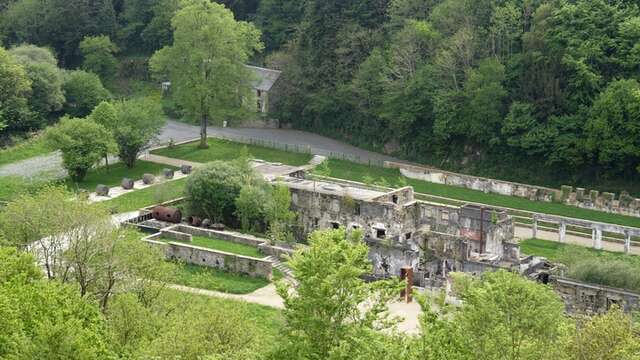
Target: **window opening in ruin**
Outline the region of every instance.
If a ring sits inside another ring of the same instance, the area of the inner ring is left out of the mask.
[[[392,194],[392,201],[394,204],[398,204],[398,196],[394,194],[393,196]]]
[[[382,229],[376,229],[376,237],[380,239],[384,239],[386,235],[386,230]]]
[[[361,213],[361,211],[360,204],[356,204],[354,208],[354,211],[355,215],[360,215]]]
[[[314,227],[318,227],[319,223],[319,218],[314,218],[313,221],[313,225]]]
[[[340,223],[338,222],[332,221],[331,224],[332,228],[335,229],[339,229],[340,227]]]
[[[412,234],[413,233],[409,232],[405,234],[405,239],[407,240],[411,239],[412,235]]]

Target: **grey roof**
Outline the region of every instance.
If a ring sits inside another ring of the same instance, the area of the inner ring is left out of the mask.
[[[265,91],[269,91],[280,76],[281,71],[270,69],[247,65],[245,66],[251,70],[252,70],[254,79],[252,81],[252,87],[257,90]]]

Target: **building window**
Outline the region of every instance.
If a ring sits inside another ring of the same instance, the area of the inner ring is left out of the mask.
[[[386,230],[384,229],[376,229],[376,237],[380,239],[384,239],[386,236]]]
[[[361,208],[359,203],[356,203],[354,209],[354,214],[358,216],[361,214]]]
[[[398,196],[394,194],[393,196],[392,194],[392,201],[394,204],[398,204]]]
[[[405,238],[406,240],[410,240],[412,236],[412,234],[413,233],[409,232],[405,234]]]
[[[340,223],[338,222],[332,221],[331,224],[332,228],[335,229],[339,229],[340,227]]]

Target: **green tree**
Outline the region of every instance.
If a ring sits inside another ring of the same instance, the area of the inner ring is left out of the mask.
[[[82,67],[84,71],[92,72],[100,76],[103,80],[107,80],[115,74],[117,69],[117,61],[114,55],[118,50],[117,46],[113,43],[111,41],[109,37],[105,35],[101,35],[99,36],[87,36],[80,42],[79,47],[83,57]]]
[[[172,21],[174,32],[174,41],[172,46],[165,47],[154,54],[150,61],[151,69],[162,77],[167,77],[171,82],[175,99],[192,117],[200,120],[201,132],[200,147],[207,148],[207,125],[210,119],[221,120],[233,115],[243,108],[243,102],[253,104],[250,92],[250,72],[244,65],[254,52],[261,50],[262,46],[259,40],[260,33],[252,24],[235,21],[231,12],[223,6],[206,0],[192,0],[184,2],[183,7],[177,12]]]
[[[264,184],[260,185],[247,184],[242,187],[238,196],[235,200],[235,206],[236,208],[235,215],[239,218],[241,226],[243,230],[258,231],[261,229],[263,223],[265,223],[265,205],[270,199],[269,194],[266,189]]]
[[[80,64],[78,45],[85,36],[98,35],[114,36],[116,28],[116,14],[112,0],[18,0],[8,7],[3,20],[3,27],[8,43],[13,44],[28,43],[40,46],[49,46],[55,51],[62,65],[70,68]]]
[[[567,352],[572,359],[589,360],[628,360],[635,359],[640,353],[640,339],[637,334],[637,330],[630,316],[626,314],[618,307],[614,305],[607,313],[597,315],[590,319],[582,319],[579,323],[574,335],[570,340]]]
[[[531,281],[518,274],[502,271],[483,273],[482,281],[474,282],[462,296],[464,303],[459,313],[455,315],[455,323],[462,335],[462,353],[468,358],[497,359],[555,359],[562,351],[563,342],[567,328],[567,322],[563,314],[564,305],[558,296],[549,288]]]
[[[236,212],[235,201],[239,195],[243,184],[253,184],[259,181],[258,175],[252,170],[249,172],[238,164],[234,162],[213,161],[202,168],[198,169],[188,178],[185,191],[187,198],[189,208],[191,213],[208,218],[217,222],[228,221],[232,221],[234,213]]]
[[[83,117],[89,115],[92,110],[101,102],[107,100],[111,97],[109,91],[105,88],[97,75],[79,70],[66,72],[63,85],[63,89],[66,97],[66,102],[63,108],[64,112],[70,116]]]
[[[63,78],[62,70],[57,67],[57,61],[54,55],[49,49],[37,47],[38,46],[24,44],[13,48],[9,51],[25,68],[32,85],[32,92],[29,98],[29,105],[33,112],[40,116],[34,116],[33,126],[36,127],[51,113],[61,110],[65,100],[64,94],[62,90]]]
[[[591,109],[589,119],[586,125],[587,145],[591,153],[595,155],[599,165],[610,168],[619,173],[623,173],[632,169],[640,169],[640,85],[635,79],[615,81],[609,84],[605,91],[598,96]]]
[[[47,140],[53,148],[62,150],[63,164],[71,177],[75,181],[81,181],[92,167],[103,157],[105,153],[112,153],[115,149],[115,145],[109,131],[102,126],[97,124],[91,120],[65,117],[54,127],[48,129],[45,136]]]
[[[7,127],[11,130],[28,130],[29,126],[26,124],[30,115],[27,103],[27,99],[31,92],[31,82],[24,67],[20,64],[4,49],[0,47],[0,131]]]
[[[0,276],[0,346],[0,357],[8,359],[26,359],[43,357],[49,359],[99,359],[111,357],[106,345],[106,331],[104,319],[95,304],[83,300],[73,287],[41,279],[41,273],[35,264],[35,258],[25,253],[17,252],[11,248],[0,248],[0,268],[2,272]]]
[[[262,31],[265,44],[266,51],[270,52],[278,49],[289,41],[293,39],[296,32],[296,28],[302,17],[304,12],[304,2],[293,0],[263,0],[259,2],[256,17],[256,23]]]
[[[288,262],[298,284],[294,291],[285,283],[278,283],[278,294],[283,298],[285,306],[283,312],[286,322],[284,331],[286,336],[281,345],[271,357],[281,359],[324,359],[341,358],[347,354],[361,352],[372,344],[376,336],[374,330],[389,329],[390,323],[385,321],[386,303],[397,295],[399,290],[397,284],[387,281],[368,283],[359,277],[371,271],[371,265],[368,259],[368,246],[362,242],[360,233],[356,231],[348,236],[343,229],[313,232],[309,238],[309,247],[297,250]],[[369,306],[360,307],[365,301]]]
[[[504,114],[505,104],[504,104],[507,93],[502,83],[505,79],[505,71],[504,66],[494,59],[485,59],[480,64],[478,68],[470,71],[464,86],[464,94],[466,98],[466,109],[464,122],[461,126],[466,136],[481,143],[489,144],[493,144],[497,143]]]
[[[159,134],[165,122],[160,105],[156,100],[149,98],[137,98],[139,99],[124,100],[115,102],[111,107],[104,102],[98,105],[91,114],[90,118],[106,128],[112,133],[118,148],[118,157],[130,168],[134,166],[139,154],[149,143],[154,138]]]
[[[272,241],[293,241],[293,237],[290,229],[295,219],[296,214],[291,211],[291,195],[287,186],[283,184],[276,184],[268,194],[269,197],[264,205],[265,219],[269,227],[268,233]]]

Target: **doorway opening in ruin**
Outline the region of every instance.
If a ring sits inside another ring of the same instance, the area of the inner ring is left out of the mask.
[[[394,204],[398,204],[398,196],[394,194],[393,196],[392,194],[392,201]]]
[[[338,222],[332,221],[331,224],[332,228],[335,229],[339,229],[340,227],[340,223]]]
[[[376,237],[380,239],[384,239],[386,235],[386,230],[384,229],[376,229]]]

